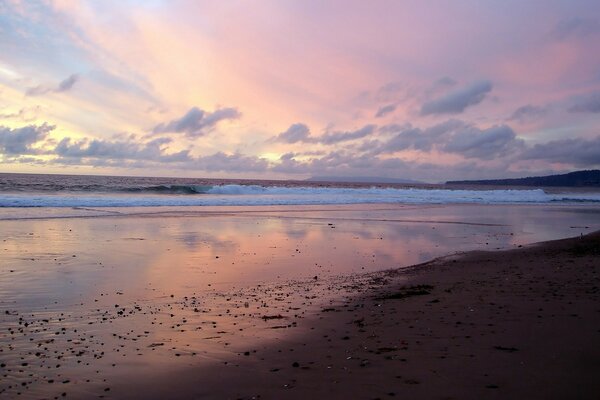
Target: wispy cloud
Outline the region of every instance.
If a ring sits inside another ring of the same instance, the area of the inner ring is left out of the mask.
[[[529,104],[518,108],[509,116],[508,121],[517,121],[521,123],[534,120],[546,115],[547,111],[546,107],[537,106]]]
[[[379,108],[375,114],[375,118],[379,118],[391,113],[395,110],[397,106],[394,104],[389,104]]]
[[[58,93],[65,92],[71,90],[76,83],[79,79],[79,76],[77,74],[73,74],[68,77],[62,81],[55,87],[51,87],[40,85],[27,89],[26,95],[31,96],[36,96],[43,95],[49,93]]]

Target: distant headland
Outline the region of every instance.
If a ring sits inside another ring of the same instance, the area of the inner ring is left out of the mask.
[[[600,170],[582,170],[564,174],[544,176],[509,179],[477,180],[447,181],[446,184],[450,185],[457,184],[463,185],[467,184],[478,185],[500,185],[523,186],[542,186],[565,187],[600,187]]]

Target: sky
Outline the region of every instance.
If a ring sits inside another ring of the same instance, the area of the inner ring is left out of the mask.
[[[451,179],[477,179],[527,176],[600,168],[600,3],[596,1],[440,1],[328,0],[196,1],[128,0],[122,1],[0,0],[0,172],[282,179],[304,179],[312,176],[379,177],[439,182]]]

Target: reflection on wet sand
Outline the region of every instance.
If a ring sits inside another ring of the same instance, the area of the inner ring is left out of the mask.
[[[0,221],[3,234],[0,273],[0,349],[1,371],[0,396],[54,397],[63,395],[82,397],[109,395],[113,379],[163,366],[229,362],[232,357],[243,356],[259,343],[303,333],[302,319],[310,312],[368,288],[377,271],[411,265],[442,255],[479,248],[493,249],[514,247],[526,243],[574,235],[599,228],[600,214],[581,207],[479,206],[408,207],[376,206],[359,208],[355,206],[323,211],[317,208],[238,211],[225,215],[182,213],[92,218],[71,218]]]

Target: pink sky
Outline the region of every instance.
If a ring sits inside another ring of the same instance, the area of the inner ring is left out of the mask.
[[[79,173],[208,177],[303,178],[315,175],[409,178],[435,182],[448,179],[517,176],[600,167],[600,153],[600,3],[593,1],[472,2],[322,1],[25,1],[9,0],[0,4],[0,172]]]

